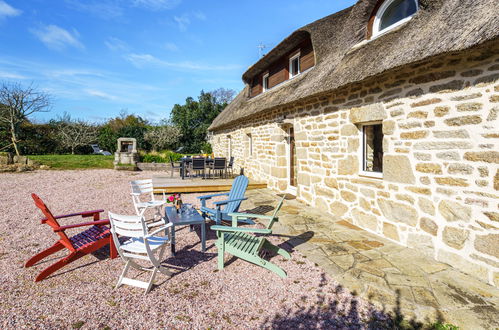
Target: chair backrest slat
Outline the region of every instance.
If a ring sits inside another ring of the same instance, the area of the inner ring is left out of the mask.
[[[242,174],[234,179],[228,199],[236,199],[243,198],[247,188],[249,181],[247,177]],[[223,211],[226,213],[237,212],[242,201],[238,201],[236,202],[229,202],[225,207]]]
[[[153,186],[152,179],[147,179],[143,180],[139,180],[131,181],[132,192],[134,193],[143,194],[149,194],[153,192]]]
[[[147,230],[144,223],[143,217],[139,216],[120,215],[109,212],[109,217],[111,225],[111,231],[119,235],[138,238],[143,237],[147,235],[146,230]]]
[[[31,195],[36,205],[41,211],[45,217],[44,223],[48,224],[55,232],[60,226],[56,219],[43,201],[33,192]],[[72,251],[76,251],[67,235],[62,231],[57,231],[57,233],[60,238],[63,245]]]

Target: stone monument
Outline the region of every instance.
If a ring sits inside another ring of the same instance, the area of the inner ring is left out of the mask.
[[[136,170],[139,157],[137,150],[137,144],[135,138],[130,138],[122,137],[117,140],[117,151],[115,152],[114,167],[116,169],[122,170],[123,169]]]

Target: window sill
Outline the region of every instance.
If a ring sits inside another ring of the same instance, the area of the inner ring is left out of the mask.
[[[381,172],[370,172],[362,171],[357,174],[361,177],[364,177],[378,179],[383,179],[383,173]]]

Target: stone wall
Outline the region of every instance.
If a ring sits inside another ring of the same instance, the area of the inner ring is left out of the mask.
[[[211,142],[216,155],[228,155],[228,136],[232,141],[232,152],[236,168],[244,167],[246,174],[255,180],[267,182],[270,188],[282,192],[287,191],[286,127],[278,122],[292,123],[294,127],[298,161],[297,198],[372,232],[406,246],[417,248],[422,252],[473,275],[486,282],[499,286],[499,131],[498,127],[499,101],[499,52],[488,47],[459,54],[451,54],[402,68],[325,95],[288,106],[277,108],[241,121],[237,126],[214,132]],[[360,175],[362,140],[359,124],[375,121],[383,122],[383,178],[373,178]],[[253,137],[253,156],[248,157],[249,133]]]

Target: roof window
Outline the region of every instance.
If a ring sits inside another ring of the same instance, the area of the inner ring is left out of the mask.
[[[406,22],[411,19],[418,9],[418,4],[417,0],[386,0],[381,5],[377,11],[372,22],[372,37],[375,37],[384,33]]]

